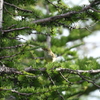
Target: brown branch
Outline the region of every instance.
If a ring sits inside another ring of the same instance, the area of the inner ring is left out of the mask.
[[[27,96],[34,95],[39,95],[39,97],[41,93],[42,94],[46,93],[50,91],[55,91],[55,89],[51,89],[47,88],[49,90],[40,92],[28,93],[22,93],[12,89],[6,89],[0,88],[0,91],[10,91],[14,93],[17,93],[19,95],[23,95]],[[61,98],[61,100],[62,100],[62,99]],[[65,100],[65,99],[64,98],[64,100]]]
[[[3,63],[1,67],[0,65],[0,74],[23,74],[20,70],[19,72],[16,68],[12,68],[6,67]],[[41,68],[37,69],[33,68],[31,66],[26,68],[25,67],[24,71],[29,72],[36,72],[41,71],[42,72],[46,71],[46,68]]]
[[[11,15],[11,16],[15,16],[15,14],[14,14],[9,11],[8,10],[6,7],[4,7],[5,11]]]
[[[52,3],[51,1],[47,0],[47,2],[54,6],[56,9],[62,9],[62,7],[60,7]],[[63,9],[64,9],[64,8],[63,7]]]
[[[0,66],[0,75],[5,74],[22,74],[22,72],[17,70],[18,69],[6,67],[5,65],[2,66]]]
[[[13,49],[24,46],[24,44],[20,44],[20,45],[11,46],[7,47],[0,47],[0,49]]]
[[[11,29],[13,27],[17,25],[15,24],[10,26],[6,29]]]
[[[59,91],[57,89],[54,91],[56,91],[61,100],[65,100],[63,96],[64,95],[61,95]],[[49,79],[54,86],[56,86],[56,85],[51,76],[47,73]]]
[[[19,10],[26,12],[32,13],[32,11],[30,10],[23,9],[16,6],[16,5],[5,2],[3,3],[10,6],[11,6],[18,9]]]
[[[64,72],[76,74],[79,73],[89,73],[91,74],[94,73],[92,74],[96,73],[100,73],[100,69],[94,70],[76,70],[65,68],[56,68],[56,71],[59,72]],[[26,72],[39,72],[37,71],[41,72],[39,71],[44,72],[47,70],[44,66],[44,68],[32,68],[32,66],[28,67],[24,69]],[[3,67],[0,67],[0,73],[2,73],[2,69],[1,68]],[[5,69],[3,72],[6,73]],[[8,67],[6,68],[9,68],[10,71],[10,68]],[[55,69],[50,69],[53,70]],[[12,70],[13,69],[11,69],[11,70]]]
[[[96,5],[100,3],[100,1],[96,2],[98,1],[94,0],[91,4],[82,8],[81,10],[77,11],[71,11],[64,14],[58,15],[51,17],[46,18],[37,20],[35,20],[31,23],[43,23],[55,21],[58,19],[66,18],[72,16],[72,15],[84,12],[90,9],[94,9],[91,7],[94,5]],[[5,33],[17,30],[21,30],[26,28],[30,28],[28,27],[21,27],[23,28],[19,28],[8,30],[4,30]],[[6,2],[3,2],[6,4],[16,8],[23,11],[27,11],[29,10],[25,10],[18,7],[12,4],[10,4]],[[70,26],[65,26],[68,27]],[[30,10],[29,12],[31,12]]]
[[[100,73],[100,69],[98,70],[86,70],[88,71],[82,70],[77,70],[67,69],[61,68],[57,68],[56,71],[60,72],[60,73],[63,78],[64,79],[66,79],[64,80],[70,84],[74,84],[73,83],[68,81],[63,75],[61,72],[65,72],[66,71],[68,73],[70,73],[78,75],[84,80],[88,82],[93,84],[95,86],[99,88],[100,88],[100,86],[95,83],[95,81],[94,81],[89,77],[84,76],[80,73]],[[0,75],[5,74],[22,74],[20,75],[25,74],[23,72],[16,70],[18,69],[6,67],[7,66],[3,65],[1,66],[0,67]],[[43,72],[46,72],[47,69],[45,68],[37,68],[39,69],[33,68],[30,66],[30,67],[23,69],[27,72],[39,72],[37,71],[41,72],[39,71]],[[55,83],[52,79],[50,75],[47,73],[49,78],[53,85],[55,85]],[[58,93],[59,95],[59,91],[57,91]],[[55,69],[50,69],[53,70]],[[62,99],[62,96],[61,97]]]
[[[0,59],[10,58],[14,57],[23,52],[26,46],[25,46],[21,51],[15,54],[7,56],[0,56]]]
[[[74,84],[74,83],[69,81],[62,73],[63,72],[59,72],[62,77],[66,82],[70,84]],[[69,75],[68,74],[68,76],[69,76]]]
[[[91,4],[82,8],[81,10],[77,11],[71,11],[64,14],[58,15],[51,17],[37,20],[33,21],[33,23],[43,23],[50,22],[60,19],[72,16],[72,15],[81,13],[86,11],[90,9],[92,9],[90,8],[94,5],[100,4],[100,1],[98,1],[94,0]]]
[[[74,14],[78,14],[79,12],[74,11],[70,11],[70,12],[63,14],[51,17],[46,18],[33,21],[33,23],[43,23],[55,21],[55,20],[63,18],[68,17]]]
[[[87,78],[79,73],[77,73],[80,77],[89,83],[91,83],[95,86],[99,88],[100,88],[100,86],[98,85],[92,80],[87,79]]]
[[[21,53],[19,53],[9,56],[0,56],[0,59],[10,58],[15,56]]]
[[[91,7],[89,8],[96,12],[99,12],[100,14],[100,11],[95,9]]]
[[[19,52],[13,55],[7,56],[0,56],[0,59],[2,59],[14,57],[21,53],[23,51]]]
[[[41,72],[45,72],[46,70],[46,68],[41,68],[35,69],[37,68],[32,68],[32,66],[28,67],[24,69],[26,72],[36,72],[40,71]]]
[[[100,69],[96,70],[86,70],[88,71],[84,70],[78,70],[66,69],[62,68],[58,68],[55,70],[60,71],[60,73],[66,70],[68,73],[71,73],[79,75],[81,78],[89,83],[91,83],[95,86],[99,88],[100,88],[100,86],[95,83],[95,81],[94,81],[89,77],[87,77],[81,74],[82,73],[100,73]],[[62,77],[68,82],[68,80],[66,80],[66,79],[63,75]]]
[[[22,93],[15,90],[9,89],[4,89],[0,88],[0,91],[11,91],[13,93],[17,93],[18,95],[22,95],[29,96],[33,94],[34,93]]]
[[[94,70],[76,70],[65,68],[56,68],[56,71],[61,72],[74,73],[91,73],[89,74],[96,73],[100,73],[100,69]]]
[[[64,14],[58,15],[51,17],[37,20],[34,20],[33,23],[43,23],[55,21],[55,20],[64,18],[69,17],[75,14],[81,13],[88,10],[88,9],[92,9],[90,8],[94,5],[100,4],[100,1],[98,1],[94,0],[91,4],[85,7],[84,7],[79,11],[71,11]],[[32,11],[28,10],[22,9],[18,7],[13,4],[12,4],[5,2],[3,3],[6,4],[16,8],[22,11],[31,12],[32,14]],[[7,30],[6,29],[6,31],[7,31]]]
[[[16,31],[26,29],[30,29],[30,27],[22,27],[20,28],[16,28],[8,30],[3,30],[3,33],[8,33],[14,31]]]
[[[33,21],[33,23],[43,23],[50,22],[60,19],[64,18],[69,17],[75,14],[81,13],[89,9],[90,9],[88,5],[87,7],[86,7],[83,9],[79,11],[71,11],[67,13],[59,15],[58,15],[51,17],[37,20]]]

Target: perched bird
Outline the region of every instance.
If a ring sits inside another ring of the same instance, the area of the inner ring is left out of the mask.
[[[52,49],[46,48],[42,48],[44,52],[44,57],[47,62],[54,62],[56,59],[56,55],[50,50]]]

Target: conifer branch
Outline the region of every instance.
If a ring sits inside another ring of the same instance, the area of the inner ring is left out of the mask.
[[[99,12],[100,14],[100,11],[95,9],[91,7],[89,8],[96,12]]]
[[[32,11],[30,10],[28,10],[20,8],[13,4],[7,3],[9,2],[4,2],[4,4],[11,6],[19,10],[26,12],[32,13]]]
[[[12,55],[6,56],[0,56],[0,59],[11,58],[16,56],[20,54],[22,52],[18,52],[18,53]]]
[[[20,27],[22,28],[17,28],[6,30],[2,30],[3,34],[6,33],[12,32],[13,31],[17,31],[25,29],[30,29],[30,27]]]
[[[18,55],[24,51],[25,47],[21,50],[21,51],[15,54],[6,56],[0,56],[0,59],[10,58],[14,57]]]
[[[47,2],[54,6],[56,9],[62,9],[63,11],[64,8],[58,6],[52,3],[51,1],[47,0]],[[58,3],[60,2],[58,1],[57,1]]]
[[[75,14],[81,13],[86,11],[92,8],[92,6],[100,4],[100,1],[98,1],[94,0],[91,4],[90,2],[90,5],[83,7],[81,10],[77,11],[72,11],[59,15],[58,15],[51,17],[46,18],[37,20],[34,20],[33,23],[43,23],[55,21],[59,19],[70,17]]]
[[[6,89],[0,88],[0,91],[11,91],[13,93],[17,93],[19,95],[23,95],[27,96],[34,95],[38,95],[46,93],[51,91],[55,91],[55,89],[49,89],[46,91],[39,92],[31,93],[24,93],[11,89]],[[64,98],[63,100],[65,100]]]
[[[65,68],[56,68],[56,71],[59,72],[63,72],[75,74],[80,73],[86,73],[93,74],[100,73],[100,69],[94,70],[76,70]],[[44,68],[32,68],[31,66],[26,68],[25,67],[24,71],[29,72],[39,72],[37,71],[41,72],[44,72],[48,69]],[[0,69],[0,73],[2,73],[2,69]],[[53,71],[55,69],[50,69]],[[5,69],[4,72],[5,73],[6,73]],[[6,68],[9,68],[10,71],[10,68],[8,67]],[[1,65],[0,68],[2,68]],[[11,70],[12,70],[13,69],[11,69]],[[13,73],[12,72],[12,74],[13,74]]]
[[[8,27],[7,28],[7,29],[11,29],[13,27],[17,25],[15,24],[12,25]]]
[[[7,9],[4,5],[4,10],[9,14],[12,16],[14,16],[16,15],[7,10]]]
[[[75,83],[70,82],[62,73],[63,72],[59,72],[62,77],[65,81],[71,85]],[[68,74],[68,76],[69,76],[69,75]]]
[[[64,98],[56,88],[55,92],[56,91],[61,100],[66,100]],[[56,86],[55,82],[53,80],[49,74],[47,73],[49,79],[54,86]]]
[[[96,73],[100,73],[100,69],[94,70],[76,70],[65,68],[56,68],[56,71],[61,72],[74,73],[91,73],[89,74]]]
[[[5,74],[21,74],[23,73],[14,68],[10,68],[5,66],[6,65],[2,65],[1,67],[0,65],[0,75]]]
[[[52,22],[58,19],[65,18],[65,17],[69,17],[74,14],[78,14],[80,12],[75,11],[71,11],[69,12],[64,14],[58,15],[51,17],[46,18],[37,20],[34,20],[33,23],[41,23]]]
[[[17,93],[18,95],[22,95],[29,96],[33,94],[34,93],[22,93],[12,89],[4,89],[0,88],[0,91],[11,91],[13,93]]]
[[[7,56],[0,56],[0,59],[2,59],[14,57],[18,55],[19,54],[20,54],[20,52],[18,53],[13,55]]]
[[[95,86],[99,88],[100,88],[100,86],[95,83],[95,81],[94,81],[89,77],[87,77],[81,74],[82,73],[90,73],[90,74],[94,73],[92,74],[96,73],[100,73],[100,69],[94,70],[74,70],[70,69],[66,68],[68,69],[62,68],[56,68],[56,71],[60,72],[60,74],[64,80],[70,84],[74,84],[73,83],[67,80],[62,73],[62,72],[66,72],[72,74],[79,75],[80,77],[81,78],[86,81],[93,84]],[[2,66],[0,66],[0,75],[5,74],[25,74],[23,72],[16,70],[18,69],[6,67],[5,65]],[[47,69],[45,68],[41,68],[37,69],[35,68],[29,67],[24,69],[26,70],[24,71],[28,72],[32,72],[30,73],[41,71],[42,72],[46,72]],[[53,85],[57,85],[55,83],[49,74],[47,73],[49,78],[51,81]],[[62,98],[63,98],[61,95],[59,96]],[[57,91],[58,93],[59,95],[59,91]],[[55,69],[50,69],[53,70]]]
[[[81,78],[89,83],[91,83],[95,86],[99,88],[100,88],[100,86],[96,84],[96,82],[91,79],[87,79],[86,77],[79,73],[77,73]]]
[[[91,73],[89,74],[94,73],[100,73],[100,69],[98,70],[86,70],[88,71],[81,70],[77,70],[67,69],[68,72],[74,74],[76,74],[80,76],[80,79],[81,77],[83,81],[84,80],[88,82],[89,83],[91,83],[95,86],[99,88],[100,88],[100,86],[96,84],[95,80],[94,82],[90,77],[87,77],[81,74],[82,73]],[[62,74],[60,69],[60,73],[62,77],[63,77],[65,81],[69,82]],[[58,71],[58,70],[57,69],[57,71]]]
[[[20,44],[20,45],[11,46],[7,47],[0,47],[0,49],[13,49],[24,46],[24,44]]]

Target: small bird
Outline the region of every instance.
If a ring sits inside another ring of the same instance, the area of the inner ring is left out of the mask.
[[[56,58],[56,55],[50,50],[52,49],[46,48],[42,48],[44,52],[44,57],[47,62],[55,62]]]

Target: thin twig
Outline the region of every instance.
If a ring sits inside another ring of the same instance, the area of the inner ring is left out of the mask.
[[[99,12],[100,14],[100,11],[95,9],[91,7],[89,8],[96,12]]]
[[[13,27],[17,25],[15,24],[10,26],[6,29],[11,29]]]
[[[7,3],[9,2],[4,2],[4,4],[11,6],[19,10],[26,12],[32,13],[32,11],[30,10],[28,10],[20,8],[13,4]]]
[[[11,58],[16,56],[23,52],[26,46],[25,46],[21,51],[15,54],[7,56],[0,56],[0,59]]]
[[[11,46],[7,47],[0,47],[0,49],[16,49],[16,48],[24,46],[24,44],[20,44],[20,45]]]
[[[3,30],[3,33],[8,33],[14,31],[16,31],[26,29],[30,29],[30,27],[22,27],[20,28],[16,28],[7,30]]]
[[[0,91],[11,91],[13,93],[17,93],[18,95],[22,95],[29,96],[33,94],[34,93],[22,93],[12,89],[2,89],[1,87]]]
[[[55,82],[53,80],[49,74],[47,73],[48,76],[53,85],[56,86]],[[56,90],[56,91],[62,100],[65,100],[63,96],[60,94],[58,90]]]
[[[71,82],[66,78],[64,76],[62,73],[63,72],[59,72],[63,79],[70,84],[74,84]]]
[[[82,75],[79,73],[77,73],[80,77],[89,83],[91,83],[95,86],[99,88],[100,88],[100,86],[95,83],[94,81],[87,79]]]

